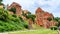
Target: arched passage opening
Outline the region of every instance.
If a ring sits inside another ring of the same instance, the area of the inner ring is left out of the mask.
[[[13,2],[9,7],[8,5],[8,10],[10,10],[10,8],[13,12],[14,13],[18,16],[20,16],[22,12],[21,10],[21,6],[17,3]]]

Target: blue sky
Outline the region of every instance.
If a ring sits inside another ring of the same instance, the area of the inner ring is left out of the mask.
[[[35,13],[35,10],[39,7],[40,7],[45,11],[52,13],[55,17],[60,17],[60,0],[3,0],[3,3],[7,5],[7,4],[11,4],[12,2],[16,2],[20,4],[22,7],[22,9],[26,9],[30,11],[31,13]]]

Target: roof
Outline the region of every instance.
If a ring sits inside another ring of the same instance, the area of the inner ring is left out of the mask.
[[[11,9],[11,7],[16,6],[21,7],[21,5],[17,4],[19,3],[13,2],[9,7],[8,5],[8,9]]]
[[[21,7],[21,5],[17,4],[19,3],[14,2],[10,5],[16,5]]]
[[[36,14],[38,12],[42,12],[43,11],[39,6],[36,11]]]

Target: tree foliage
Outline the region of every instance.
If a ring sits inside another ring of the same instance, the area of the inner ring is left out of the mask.
[[[30,13],[32,12],[28,12],[26,15],[24,12],[24,10],[22,15],[26,17],[28,19],[30,19],[31,18],[34,23],[34,21],[36,16],[32,14]]]
[[[47,20],[51,21],[53,19],[50,17],[48,17]]]
[[[55,21],[59,21],[60,19],[59,17],[55,17],[54,19]]]
[[[58,23],[58,25],[57,25],[59,28],[60,24],[60,18],[59,17],[55,17],[54,20],[55,21],[59,22]]]
[[[3,5],[2,1],[4,0],[0,0],[0,5]]]
[[[1,0],[0,0],[1,3],[3,1]]]
[[[0,9],[0,32],[11,31],[20,30],[26,28],[28,28],[28,24],[26,24],[26,22],[20,17],[15,15],[11,15],[8,13],[9,11],[2,9]]]
[[[15,9],[14,7],[9,10],[12,11],[14,13],[16,13],[16,7]]]

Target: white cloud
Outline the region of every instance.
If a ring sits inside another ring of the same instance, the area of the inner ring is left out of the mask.
[[[45,9],[51,9],[52,10],[56,8],[60,3],[60,0],[56,1],[58,0],[50,0],[46,1],[40,0],[37,2],[40,6],[49,5],[46,7],[42,7],[43,9],[47,8]]]
[[[26,9],[32,12],[33,14],[38,6],[39,7],[40,7],[44,10],[54,14],[56,16],[59,14],[55,13],[56,11],[54,10],[59,9],[60,9],[60,8],[56,8],[60,5],[60,0],[4,0],[3,3],[7,4],[11,4],[12,2],[16,2],[20,4],[24,10],[25,9]],[[58,12],[59,12],[59,11],[58,10]]]
[[[60,11],[57,9],[60,9],[60,8],[56,8],[60,5],[60,0],[50,0],[46,1],[44,0],[41,0],[37,1],[37,2],[42,9],[49,12],[54,14],[55,17],[58,17],[56,16],[60,17],[59,14],[60,16]]]
[[[26,9],[30,11],[31,11],[35,11],[30,9],[35,9],[34,5],[35,1],[36,0],[5,0],[5,2],[3,3],[7,4],[11,4],[12,2],[16,2],[20,4],[24,10],[25,9]],[[7,1],[9,2],[6,2]],[[33,12],[33,13],[34,13],[35,12]]]

